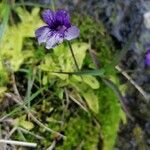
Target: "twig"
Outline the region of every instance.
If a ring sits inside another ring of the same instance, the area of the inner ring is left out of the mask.
[[[37,143],[32,143],[19,141],[8,140],[0,139],[0,143],[2,143],[14,145],[24,146],[29,147],[36,147],[37,145]]]
[[[149,101],[149,97],[146,93],[134,80],[123,70],[117,65],[115,68],[121,73],[122,73],[122,75],[128,79],[132,85],[134,85],[135,88],[142,94],[146,101],[147,103]]]

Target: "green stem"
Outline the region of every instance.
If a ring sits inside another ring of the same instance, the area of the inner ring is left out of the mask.
[[[51,0],[51,2],[52,10],[55,11],[55,0]]]
[[[80,71],[78,64],[75,57],[71,43],[68,41],[69,48],[71,52],[72,56],[74,60],[74,62],[78,71]]]

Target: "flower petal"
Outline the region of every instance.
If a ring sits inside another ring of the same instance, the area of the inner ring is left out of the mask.
[[[78,28],[76,26],[72,26],[65,31],[64,39],[69,40],[75,39],[75,38],[79,37],[80,32]]]
[[[48,26],[43,26],[39,28],[35,31],[35,36],[37,37],[41,36],[42,32],[46,29],[44,28],[48,28]]]
[[[50,35],[51,31],[48,26],[44,26],[39,28],[35,31],[36,38],[37,36],[38,42],[39,44],[44,43],[46,42],[49,35]]]
[[[58,24],[66,26],[68,29],[71,25],[70,20],[70,16],[68,12],[64,10],[61,10],[57,11],[55,15],[56,21]]]
[[[53,26],[53,25],[55,21],[55,13],[52,11],[48,9],[48,10],[43,11],[42,15],[43,21],[49,25],[50,27]]]
[[[146,55],[145,60],[145,64],[148,66],[150,66],[150,50]]]
[[[63,42],[63,37],[59,34],[56,32],[54,32],[49,38],[46,42],[46,48],[49,49],[53,48],[57,45]]]

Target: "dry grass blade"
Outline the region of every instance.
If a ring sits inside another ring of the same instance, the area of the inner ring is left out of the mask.
[[[37,138],[38,139],[43,140],[45,138],[43,137],[42,137],[27,130],[23,128],[19,127],[18,128],[19,130],[26,134],[29,134]]]
[[[14,92],[18,97],[20,101],[21,99],[21,97],[19,93],[18,89],[16,85],[16,81],[14,73],[11,73],[11,78]]]
[[[0,139],[0,143],[3,143],[8,144],[21,146],[32,147],[36,147],[37,145],[37,143],[32,143],[19,141],[8,140]]]
[[[149,101],[149,97],[146,92],[142,89],[143,88],[139,86],[128,74],[117,65],[115,68],[125,77],[129,80],[132,85],[142,94],[146,101],[147,103]]]
[[[70,95],[71,96],[69,96],[71,100],[81,107],[84,111],[88,112],[87,108],[83,106],[80,102]]]
[[[51,145],[47,150],[54,150],[56,145],[56,141],[54,140]]]
[[[51,133],[56,134],[61,137],[65,138],[65,136],[61,134],[60,133],[53,130],[49,128],[42,123],[36,118],[34,116],[26,106],[19,100],[15,97],[15,95],[8,93],[5,94],[5,95],[15,101],[18,105],[23,106],[23,107],[26,112],[36,124],[43,128]]]

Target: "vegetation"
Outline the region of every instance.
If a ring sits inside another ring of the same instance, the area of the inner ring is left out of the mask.
[[[107,33],[101,22],[99,22],[88,16],[84,16],[84,19],[79,16],[79,14],[74,14],[72,17],[72,21],[80,28],[80,39],[72,41],[72,46],[81,72],[77,71],[71,54],[66,41],[52,50],[46,50],[43,46],[39,46],[34,35],[35,30],[43,24],[40,15],[40,8],[34,7],[29,10],[22,7],[13,7],[14,16],[10,16],[12,15],[8,4],[2,2],[0,5],[1,16],[0,17],[1,22],[0,31],[0,35],[3,35],[0,42],[0,107],[1,110],[0,117],[2,132],[6,129],[5,122],[10,130],[16,128],[15,132],[10,137],[10,139],[38,143],[37,149],[46,149],[56,140],[56,149],[61,150],[68,150],[80,148],[84,150],[93,150],[101,147],[104,150],[112,150],[115,142],[120,121],[125,119],[125,115],[122,109],[117,96],[115,94],[114,90],[104,82],[103,77],[111,81],[119,87],[120,87],[115,68],[111,65],[115,51],[112,40]],[[90,52],[96,56],[96,60],[100,62],[100,68],[97,69],[91,57]],[[29,132],[27,133],[23,132],[24,130]]]

